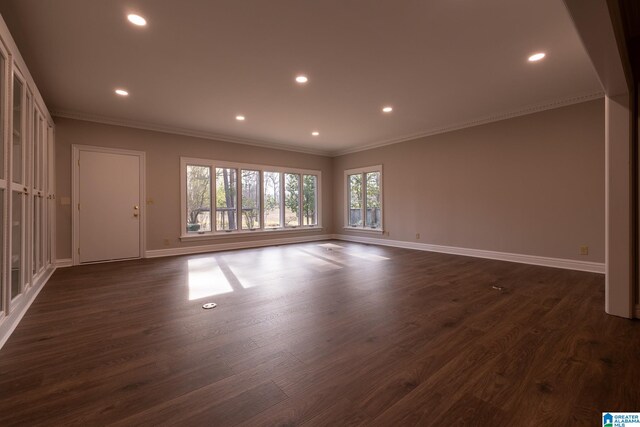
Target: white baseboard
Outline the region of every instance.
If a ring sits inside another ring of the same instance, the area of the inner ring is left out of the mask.
[[[13,308],[9,317],[4,318],[0,324],[0,350],[3,347],[35,299],[56,269],[55,267],[51,267],[43,273],[35,284],[30,288],[25,293],[18,297],[20,300],[16,301],[17,303]]]
[[[69,267],[73,266],[73,262],[71,258],[66,258],[68,259],[60,259],[56,260],[56,268],[62,268]]]
[[[283,238],[263,240],[259,240],[228,243],[220,243],[211,245],[191,246],[177,248],[154,250],[147,250],[145,258],[151,258],[202,253],[241,249],[280,245],[298,243],[326,240],[332,239],[331,235],[324,234],[322,235],[304,236]]]
[[[394,240],[363,236],[358,236],[339,234],[330,236],[334,239],[354,242],[396,247],[426,251],[482,258],[528,264],[574,270],[605,274],[605,264],[601,263],[564,259],[509,253],[475,249],[464,248]]]

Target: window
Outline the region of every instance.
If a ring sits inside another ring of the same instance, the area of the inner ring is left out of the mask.
[[[241,164],[209,160],[181,158],[183,216],[182,214],[182,238],[231,234],[280,231],[288,229],[312,229],[321,227],[320,214],[320,193],[321,171],[301,170],[268,166]]]
[[[300,175],[296,174],[284,173],[285,181],[285,208],[284,212],[285,222],[285,227],[296,227],[300,225]]]
[[[352,227],[363,227],[362,208],[363,204],[362,195],[362,174],[353,174],[348,176],[349,211],[348,218],[348,225]]]
[[[346,190],[345,195],[345,203],[346,209],[345,224],[347,228],[382,231],[382,215],[383,211],[382,202],[382,166],[375,166],[367,168],[349,170],[345,171]]]
[[[211,168],[207,166],[191,165],[186,165],[186,192],[187,196],[186,205],[187,216],[186,227],[186,232],[211,232]]]
[[[378,171],[374,172],[369,172],[365,173],[365,188],[366,202],[365,225],[368,228],[381,229],[381,208],[382,204],[381,193],[381,172]]]
[[[308,226],[313,226],[317,224],[317,212],[316,208],[317,192],[317,175],[303,175],[303,207],[302,211],[303,217],[303,225]]]
[[[254,230],[260,228],[260,172],[255,170],[242,170],[242,229],[247,230]]]
[[[237,188],[237,169],[225,168],[216,168],[216,230],[225,231],[232,231],[237,229]]]
[[[280,180],[280,173],[276,172],[264,172],[264,222],[265,228],[274,229],[280,228],[282,226],[281,217],[281,211],[280,207],[281,203]]]

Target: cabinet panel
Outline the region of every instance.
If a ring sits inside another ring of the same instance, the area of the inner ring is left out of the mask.
[[[6,26],[0,16],[0,342],[4,342],[13,325],[14,319],[18,319],[28,307],[33,295],[43,283],[55,261],[55,238],[50,233],[56,228],[49,222],[55,217],[52,181],[54,168],[49,164],[54,160],[53,149],[53,122],[31,76]]]

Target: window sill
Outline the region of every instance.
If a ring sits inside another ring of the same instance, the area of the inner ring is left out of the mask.
[[[353,231],[363,233],[379,234],[383,234],[385,230],[381,229],[362,228],[358,227],[343,227],[344,230]]]
[[[255,235],[284,234],[288,233],[322,231],[322,226],[301,226],[294,228],[288,228],[265,230],[260,229],[253,231],[248,230],[225,232],[212,232],[201,234],[189,234],[180,236],[180,241],[214,240],[219,239],[239,237],[245,237]]]

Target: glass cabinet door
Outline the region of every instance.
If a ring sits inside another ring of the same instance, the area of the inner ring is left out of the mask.
[[[24,222],[24,210],[26,188],[24,186],[24,169],[23,164],[24,154],[25,108],[25,89],[23,81],[14,73],[13,83],[11,149],[11,173],[12,177],[11,194],[11,252],[10,271],[11,290],[10,294],[12,300],[22,293],[24,275],[23,266]]]
[[[25,110],[24,105],[25,101],[24,86],[22,82],[14,74],[13,94],[12,147],[12,182],[22,184],[23,182],[23,164],[24,122]]]
[[[30,203],[29,208],[31,228],[31,273],[34,278],[45,268],[46,247],[47,241],[45,237],[46,224],[45,193],[44,185],[46,172],[45,150],[46,128],[46,123],[40,110],[34,107],[33,126],[33,135],[30,152],[31,160],[31,171],[30,176],[32,184],[29,197]]]
[[[24,198],[22,192],[12,191],[12,222],[11,233],[12,237],[11,252],[11,297],[12,299],[21,294],[22,290],[23,273],[22,268],[22,253],[23,219],[23,210]]]
[[[41,125],[42,117],[36,106],[33,110],[31,146],[30,152],[31,156],[30,169],[31,189],[29,197],[30,202],[31,232],[31,257],[30,261],[31,265],[31,274],[34,278],[40,270],[39,249],[40,251],[40,206],[38,198],[39,190],[39,179],[41,163],[40,158]]]
[[[44,154],[46,161],[46,170],[44,186],[45,194],[46,196],[44,204],[46,208],[46,265],[48,266],[53,264],[54,256],[53,240],[51,234],[54,229],[52,223],[54,217],[55,203],[55,198],[53,184],[53,176],[52,176],[54,169],[50,166],[54,160],[53,155],[53,128],[45,123],[46,138],[44,142]]]
[[[5,119],[7,112],[5,108],[7,81],[7,56],[0,46],[0,319],[6,311],[6,305],[5,296],[7,292],[5,285],[4,263],[5,265],[4,240],[5,220],[4,215],[6,202],[5,200],[7,184],[5,173]]]
[[[31,254],[32,240],[31,241],[33,223],[32,218],[33,214],[32,185],[33,179],[32,174],[33,170],[31,163],[32,151],[34,136],[33,122],[35,113],[32,94],[29,88],[25,85],[25,96],[24,135],[22,145],[22,157],[21,161],[22,173],[22,179],[21,184],[23,189],[22,193],[23,197],[22,242],[22,289],[24,293],[32,284],[31,264],[32,264]]]
[[[38,177],[37,194],[38,230],[38,258],[37,271],[40,272],[45,268],[45,260],[46,252],[45,248],[46,244],[46,239],[44,238],[47,229],[46,224],[45,202],[46,198],[44,181],[47,171],[45,157],[46,122],[42,116],[40,116],[39,123],[39,130],[38,151],[39,165],[38,169],[39,173]]]

